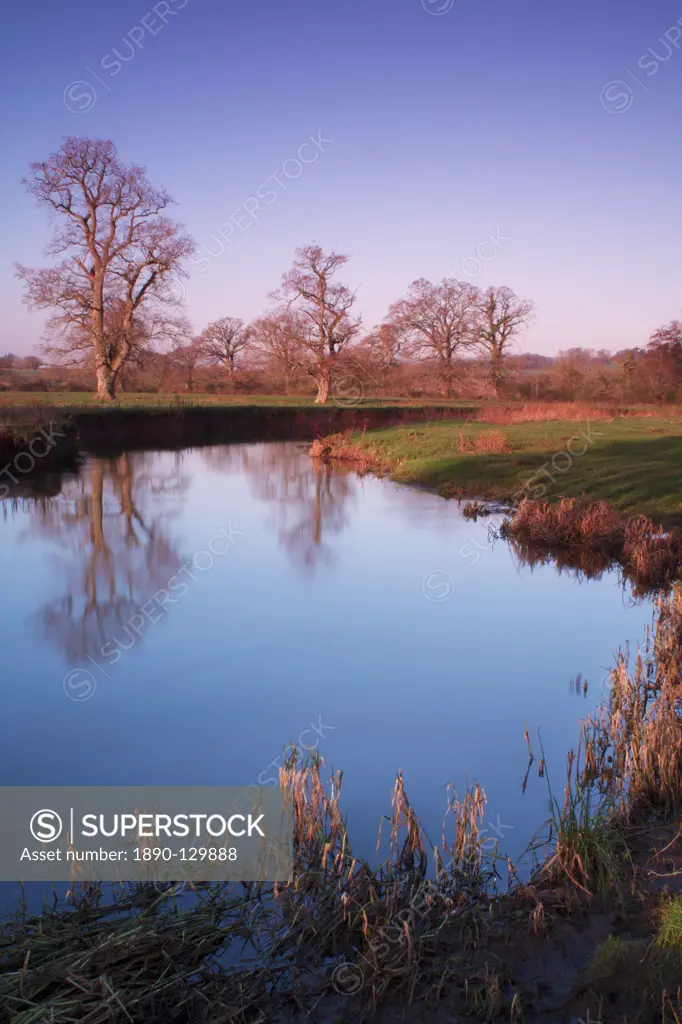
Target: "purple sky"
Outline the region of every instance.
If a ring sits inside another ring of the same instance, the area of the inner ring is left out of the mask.
[[[538,0],[350,0],[337,5],[315,0],[236,2],[232,0],[121,0],[116,4],[39,2],[6,7],[2,37],[4,90],[0,283],[4,331],[0,350],[28,354],[39,342],[43,320],[25,309],[12,262],[40,265],[49,236],[49,221],[20,183],[29,163],[57,149],[64,134],[112,138],[124,159],[146,165],[152,181],[168,188],[176,201],[175,215],[195,236],[200,249],[187,286],[187,311],[197,332],[218,316],[253,317],[262,311],[298,246],[314,241],[350,254],[346,282],[359,289],[359,306],[369,329],[417,276],[436,280],[453,273],[481,286],[503,282],[537,303],[537,318],[519,347],[547,353],[575,345],[612,349],[644,343],[656,325],[682,315],[680,236],[681,214],[682,1],[582,0],[563,6]]]

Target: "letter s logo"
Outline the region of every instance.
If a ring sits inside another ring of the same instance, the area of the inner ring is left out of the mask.
[[[44,843],[53,841],[58,838],[62,830],[62,822],[60,816],[54,811],[47,809],[42,809],[33,815],[30,822],[30,829],[31,833],[36,840]]]

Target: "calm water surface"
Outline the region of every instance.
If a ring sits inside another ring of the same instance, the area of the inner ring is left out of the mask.
[[[136,453],[88,460],[77,477],[51,478],[49,497],[5,501],[0,507],[0,571],[4,586],[2,783],[31,785],[244,784],[273,781],[285,744],[315,745],[329,767],[344,768],[343,796],[356,851],[372,855],[379,819],[388,810],[396,771],[402,768],[409,797],[433,839],[439,835],[448,781],[461,792],[467,781],[478,780],[489,795],[488,814],[506,852],[515,857],[547,814],[546,784],[533,776],[525,796],[520,792],[527,759],[523,734],[527,721],[537,754],[539,729],[557,793],[563,791],[565,754],[577,740],[579,719],[600,700],[600,683],[619,647],[642,639],[652,614],[649,602],[633,603],[614,575],[583,583],[550,567],[521,568],[505,542],[490,543],[487,521],[467,522],[456,505],[429,494],[315,464],[298,444],[277,444],[227,446],[176,453]],[[579,672],[590,682],[586,698],[570,684]]]

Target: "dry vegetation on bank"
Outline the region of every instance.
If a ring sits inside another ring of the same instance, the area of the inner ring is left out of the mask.
[[[576,499],[565,499],[555,503],[525,500],[501,527],[501,535],[515,543],[516,550],[523,552],[523,561],[527,563],[542,561],[544,556],[561,559],[561,553],[577,559],[576,567],[585,569],[591,576],[616,564],[622,567],[625,577],[633,583],[638,593],[670,587],[680,577],[682,569],[682,529],[677,527],[666,529],[644,516],[625,517],[606,502],[592,502]]]

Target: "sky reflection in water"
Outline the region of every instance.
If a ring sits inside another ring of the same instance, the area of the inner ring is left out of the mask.
[[[129,453],[113,458],[90,458],[78,475],[50,481],[53,497],[7,500],[0,507],[0,570],[6,587],[3,611],[5,706],[1,760],[3,784],[244,784],[274,781],[285,744],[315,745],[329,767],[344,769],[343,796],[356,852],[372,856],[380,816],[388,811],[396,771],[402,768],[409,797],[433,840],[438,840],[448,781],[461,792],[467,781],[478,780],[489,795],[487,821],[497,828],[504,849],[515,857],[547,814],[547,786],[531,772],[529,790],[520,794],[527,757],[523,733],[527,721],[538,758],[540,729],[555,793],[563,792],[565,754],[578,738],[578,720],[601,699],[601,681],[619,647],[643,639],[652,614],[649,602],[632,602],[614,575],[582,582],[549,566],[522,568],[506,543],[489,541],[487,521],[467,522],[455,504],[426,493],[314,463],[299,444],[232,445],[177,453]],[[590,682],[586,698],[570,684],[578,672]]]

